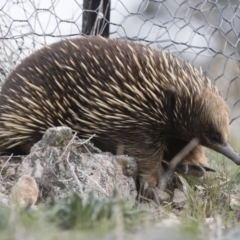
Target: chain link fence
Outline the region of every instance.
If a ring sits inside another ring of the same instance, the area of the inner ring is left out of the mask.
[[[181,58],[186,59],[197,67],[201,67],[218,87],[231,109],[231,125],[237,127],[240,123],[240,67],[239,63],[240,57],[240,0],[115,0],[111,0],[110,14],[106,15],[101,9],[106,0],[102,0],[100,6],[95,9],[97,20],[104,20],[109,29],[110,37],[128,39],[132,41],[140,41],[154,48],[162,48]],[[60,39],[82,35],[84,26],[83,21],[84,13],[92,11],[85,9],[84,1],[74,0],[0,0],[0,78],[3,80],[13,67],[35,50]],[[94,33],[104,31],[104,24],[95,26]],[[93,35],[93,30],[88,32]]]

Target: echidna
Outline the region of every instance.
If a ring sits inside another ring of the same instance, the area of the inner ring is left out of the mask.
[[[39,140],[47,128],[54,126],[67,125],[79,134],[84,139],[96,134],[93,140],[96,146],[103,150],[115,153],[119,145],[123,147],[125,153],[137,159],[141,182],[147,183],[150,190],[156,186],[159,173],[162,167],[162,160],[170,160],[176,154],[193,138],[199,138],[200,145],[185,157],[186,164],[201,165],[207,169],[207,164],[202,146],[215,150],[232,159],[235,163],[240,164],[240,158],[229,145],[229,111],[217,89],[204,74],[186,62],[179,60],[171,54],[155,50],[143,45],[122,40],[106,39],[99,37],[85,38],[84,37],[57,42],[36,52],[24,60],[9,76],[3,84],[0,100],[0,150],[27,153],[32,145]]]

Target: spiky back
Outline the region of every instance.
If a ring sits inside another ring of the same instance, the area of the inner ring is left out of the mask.
[[[31,145],[38,140],[49,126],[69,125],[83,137],[88,137],[94,133],[103,138],[119,142],[135,140],[136,144],[141,141],[143,136],[145,143],[150,144],[164,134],[161,130],[169,124],[169,107],[173,107],[171,117],[176,120],[181,119],[180,115],[187,119],[188,115],[195,109],[197,96],[201,99],[201,95],[207,90],[218,96],[217,90],[203,74],[188,63],[180,61],[171,54],[160,51],[156,51],[146,46],[121,40],[111,40],[98,37],[92,38],[80,38],[62,41],[41,49],[24,60],[8,77],[2,87],[0,102],[0,148],[9,148],[15,145],[23,145],[31,141]],[[171,104],[171,93],[174,97],[174,108]]]

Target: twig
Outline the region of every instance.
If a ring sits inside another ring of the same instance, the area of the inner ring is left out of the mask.
[[[4,163],[0,172],[0,176],[3,181],[2,172],[4,168],[10,160],[12,158],[13,154],[11,154],[5,163]]]
[[[70,152],[69,152],[67,157],[66,160],[67,163],[72,174],[72,175],[76,182],[78,186],[80,194],[83,194],[83,187],[76,174],[74,170],[74,168],[70,162],[69,163],[69,158]]]
[[[76,144],[78,145],[82,145],[87,143],[90,142],[91,139],[97,135],[95,134],[92,135],[92,136],[83,142]]]
[[[78,133],[75,133],[72,138],[67,145],[64,150],[62,154],[59,159],[60,160],[57,160],[54,164],[54,165],[58,163],[62,160],[63,157],[66,153],[70,146],[73,142],[77,134]]]
[[[74,141],[73,146],[79,146],[83,145],[83,146],[87,151],[90,156],[98,163],[99,163],[102,170],[106,171],[106,167],[105,169],[104,166],[101,165],[99,161],[92,153],[85,144],[89,142],[92,138],[96,136],[96,134],[93,134],[91,137],[83,142],[79,143],[77,142],[75,143]],[[95,150],[98,150],[98,153],[102,154],[102,151],[97,148],[94,146],[92,147],[97,149]],[[107,173],[112,177],[114,177],[114,175],[110,173]]]
[[[215,185],[209,186],[205,186],[205,188],[209,190],[210,189],[219,188],[224,186],[230,182],[232,180],[229,179],[227,180],[226,181]]]

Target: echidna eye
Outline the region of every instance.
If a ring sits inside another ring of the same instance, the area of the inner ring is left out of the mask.
[[[220,142],[220,138],[218,134],[210,134],[210,137],[211,141],[216,142]]]

